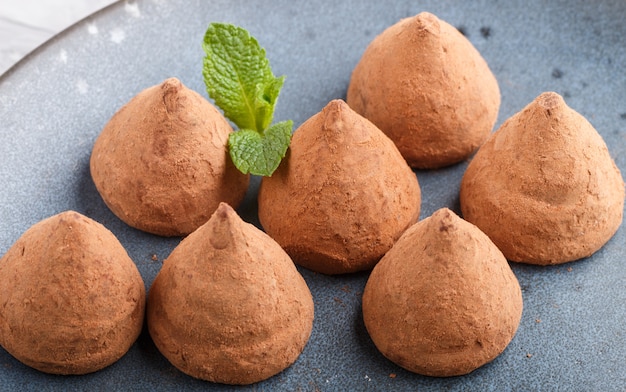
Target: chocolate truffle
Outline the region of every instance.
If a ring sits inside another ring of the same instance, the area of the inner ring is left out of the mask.
[[[268,378],[280,372],[292,364],[303,350],[311,334],[314,310],[312,296],[304,280],[287,254],[269,236],[250,224],[243,222],[232,208],[222,202],[209,221],[192,233],[179,244],[165,261],[150,290],[147,313],[149,332],[161,353],[178,369],[195,378],[226,384],[251,384]]]
[[[90,167],[93,180],[104,201],[114,214],[131,226],[157,235],[170,236],[187,235],[206,222],[221,201],[238,206],[247,191],[249,178],[238,171],[228,156],[227,143],[232,128],[220,112],[204,98],[186,87],[177,78],[169,78],[159,85],[146,89],[133,98],[112,117],[96,140],[91,156]]]
[[[466,374],[491,361],[504,351],[516,332],[522,316],[522,297],[519,284],[503,255],[483,232],[445,208],[409,228],[373,270],[364,289],[362,306],[365,325],[375,345],[385,357],[407,370],[424,375],[442,377]]]
[[[509,260],[542,265],[564,263],[591,255],[604,245],[618,229],[622,220],[625,193],[622,176],[612,159],[602,137],[584,117],[569,107],[557,93],[547,92],[542,94],[522,110],[507,120],[480,149],[469,165],[462,179],[460,195],[461,208],[464,218],[476,225],[491,238]]]
[[[273,175],[262,179],[258,197],[259,219],[265,231],[283,247],[296,263],[315,271],[327,274],[339,274],[371,269],[407,228],[418,220],[421,198],[419,185],[415,174],[406,163],[391,140],[369,121],[356,113],[343,100],[334,100],[300,126],[294,134],[288,154]]]
[[[347,102],[354,110],[370,120],[392,139],[410,166],[417,168],[437,168],[455,163],[467,158],[487,139],[496,121],[500,103],[500,93],[497,81],[485,61],[469,40],[454,27],[429,13],[423,12],[415,16],[401,20],[381,33],[369,44],[353,72],[347,94]]]
[[[102,225],[74,211],[67,211],[39,222],[26,231],[0,260],[0,344],[12,355],[25,364],[43,372],[57,374],[83,374],[97,371],[115,362],[125,354],[138,337],[143,325],[145,302],[145,290],[143,281],[135,265],[115,236]]]

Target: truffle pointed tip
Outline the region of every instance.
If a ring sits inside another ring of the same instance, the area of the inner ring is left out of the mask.
[[[437,16],[431,13],[427,12],[421,12],[413,18],[417,28],[419,29],[428,31],[432,33],[439,34],[440,32],[440,21]]]
[[[342,99],[333,99],[335,100],[331,100],[326,106],[325,109],[328,110],[333,111],[340,110],[344,109],[348,107],[347,103]]]
[[[343,131],[343,118],[350,108],[342,99],[336,99],[331,101],[323,108],[322,113],[325,119],[324,126],[324,130],[328,132],[332,132]]]
[[[542,108],[546,110],[553,110],[563,108],[566,106],[564,99],[558,93],[554,92],[544,92],[538,96],[535,100],[536,104]]]
[[[183,85],[182,84],[178,78],[174,77],[171,77],[163,81],[161,85],[163,89],[168,90],[173,88],[175,89],[179,88]]]
[[[437,227],[440,232],[447,232],[451,229],[457,224],[457,220],[460,219],[454,212],[449,209],[444,207],[434,212],[431,217],[431,223]]]
[[[220,202],[217,208],[213,214],[218,216],[218,217],[223,219],[236,212],[234,210],[228,203],[224,202]]]
[[[210,234],[209,240],[212,246],[216,249],[224,249],[230,245],[233,239],[233,234],[235,231],[235,227],[239,221],[238,216],[231,206],[223,202],[222,201],[207,223],[210,227],[209,236]]]

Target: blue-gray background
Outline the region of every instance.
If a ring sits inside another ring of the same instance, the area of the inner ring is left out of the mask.
[[[95,138],[115,111],[141,90],[173,76],[203,95],[201,40],[208,23],[215,21],[231,22],[247,28],[266,49],[276,75],[288,75],[276,111],[276,120],[294,119],[296,127],[335,98],[344,98],[352,70],[368,43],[385,28],[401,19],[427,10],[462,30],[486,59],[501,85],[502,103],[496,127],[544,91],[555,91],[563,95],[569,106],[586,116],[602,136],[621,171],[626,174],[626,3],[621,0],[588,2],[535,0],[493,1],[295,1],[182,1],[148,0],[117,3],[71,27],[26,58],[0,79],[0,255],[26,230],[39,220],[72,208],[104,224],[116,234],[140,269],[148,289],[163,261],[180,239],[164,239],[129,228],[105,208],[89,176],[88,159]],[[555,267],[511,265],[522,286],[525,307],[519,331],[507,349],[496,360],[466,376],[442,379],[425,377],[404,371],[380,355],[367,335],[361,316],[360,298],[368,273],[331,277],[300,269],[314,296],[316,314],[312,336],[301,357],[292,367],[264,382],[245,387],[222,386],[193,379],[177,371],[159,354],[145,331],[126,356],[112,366],[91,375],[68,377],[47,375],[24,366],[0,348],[0,390],[161,390],[342,391],[346,390],[543,391],[626,391],[626,230],[622,227],[607,245],[590,258]],[[416,172],[423,192],[422,218],[445,206],[458,212],[458,187],[467,162],[444,169]],[[238,210],[244,219],[257,225],[255,197],[258,181],[256,177],[245,202]]]

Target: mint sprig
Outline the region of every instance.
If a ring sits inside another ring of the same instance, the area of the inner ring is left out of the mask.
[[[264,50],[255,39],[245,29],[229,24],[211,22],[204,36],[203,47],[206,54],[203,63],[203,74],[208,94],[223,111],[225,116],[241,129],[230,134],[228,142],[229,153],[234,164],[244,174],[250,173],[256,175],[271,176],[282,160],[291,141],[292,121],[286,121],[271,125],[275,106],[284,81],[284,76],[274,77]]]

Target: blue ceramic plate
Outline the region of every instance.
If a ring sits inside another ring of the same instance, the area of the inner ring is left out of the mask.
[[[134,2],[119,2],[83,20],[46,43],[0,78],[0,251],[2,255],[26,229],[41,219],[72,208],[102,223],[116,234],[138,266],[148,289],[163,261],[180,239],[163,239],[127,227],[105,207],[90,178],[88,161],[94,140],[113,113],[141,90],[174,75],[191,88],[206,96],[201,73],[203,52],[200,43],[210,21],[230,22],[247,28],[266,49],[276,74],[288,76],[276,111],[276,120],[294,119],[296,127],[335,98],[344,98],[351,72],[368,43],[384,29],[402,18],[428,10],[462,30],[488,62],[500,83],[502,103],[497,126],[544,91],[558,91],[572,108],[588,118],[605,140],[622,173],[626,173],[626,6],[622,0],[586,1],[511,0],[507,2],[482,0],[477,2],[421,0],[375,1],[306,1],[281,0],[254,2],[240,0],[186,1],[145,0]],[[316,313],[312,337],[295,365],[270,379],[248,387],[231,387],[196,380],[179,372],[159,353],[145,331],[123,359],[95,374],[69,377],[48,375],[28,368],[0,349],[0,390],[148,390],[254,390],[319,391],[345,390],[548,391],[623,391],[626,387],[626,230],[622,227],[605,247],[588,259],[553,267],[512,266],[522,286],[525,307],[518,333],[501,356],[465,377],[429,378],[406,372],[380,355],[367,334],[361,316],[361,296],[368,273],[331,277],[300,269],[313,294]],[[423,195],[422,218],[445,205],[458,212],[458,189],[466,162],[445,169],[417,172]],[[257,224],[255,198],[259,179],[254,179],[249,195],[239,211],[244,219]]]

